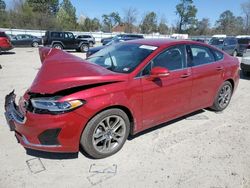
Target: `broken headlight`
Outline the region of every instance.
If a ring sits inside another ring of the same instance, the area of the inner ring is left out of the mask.
[[[52,98],[35,98],[31,99],[31,102],[35,112],[42,113],[51,113],[53,114],[62,113],[73,110],[85,104],[85,101],[81,100],[77,100],[65,101],[61,102],[55,99],[57,98],[54,97]]]

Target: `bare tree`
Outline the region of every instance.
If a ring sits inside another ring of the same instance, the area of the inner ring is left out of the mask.
[[[132,33],[133,31],[134,24],[136,23],[137,19],[137,13],[138,15],[137,9],[131,7],[129,8],[124,10],[124,16],[125,32],[128,33]]]
[[[250,20],[250,0],[249,1],[241,4],[241,7],[244,14],[245,14],[246,24],[245,29],[246,27],[246,33],[248,34],[250,32],[249,28],[250,30],[249,26],[250,28],[249,22],[250,22],[249,18]]]

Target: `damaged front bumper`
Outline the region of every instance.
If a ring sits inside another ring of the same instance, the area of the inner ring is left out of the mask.
[[[25,110],[25,99],[19,101],[19,107],[15,102],[16,95],[13,91],[5,97],[5,114],[6,120],[9,126],[10,130],[15,132],[15,135],[18,141],[23,147],[32,149],[37,150],[51,152],[79,152],[79,142],[80,136],[83,126],[83,122],[88,121],[78,114],[73,112],[65,114],[54,116],[56,115],[39,114],[33,113]]]

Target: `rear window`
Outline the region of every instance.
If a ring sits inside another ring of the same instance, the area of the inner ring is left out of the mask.
[[[52,32],[51,35],[52,38],[63,38],[63,33],[59,32]]]
[[[250,42],[250,38],[240,38],[242,39],[238,39],[238,43],[241,44],[249,44]]]
[[[223,44],[224,40],[223,38],[212,38],[209,43],[209,44],[214,45],[219,45]]]
[[[6,32],[0,32],[0,37],[6,37],[8,36],[4,33]]]
[[[218,61],[222,60],[224,58],[224,54],[223,53],[216,50],[213,50],[213,51],[215,55],[215,60]]]

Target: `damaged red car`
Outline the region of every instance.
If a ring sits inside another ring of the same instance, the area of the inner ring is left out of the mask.
[[[92,158],[102,158],[112,155],[120,150],[128,137],[149,128],[198,110],[209,107],[217,111],[223,110],[227,107],[239,81],[239,61],[216,48],[202,43],[191,41],[165,40],[153,40],[144,39],[125,42],[110,46],[84,60],[57,49],[43,48],[39,50],[42,64],[41,68],[31,86],[16,105],[14,91],[6,96],[5,107],[5,115],[10,128],[15,134],[19,142],[26,148],[51,152],[78,152],[81,146]]]

